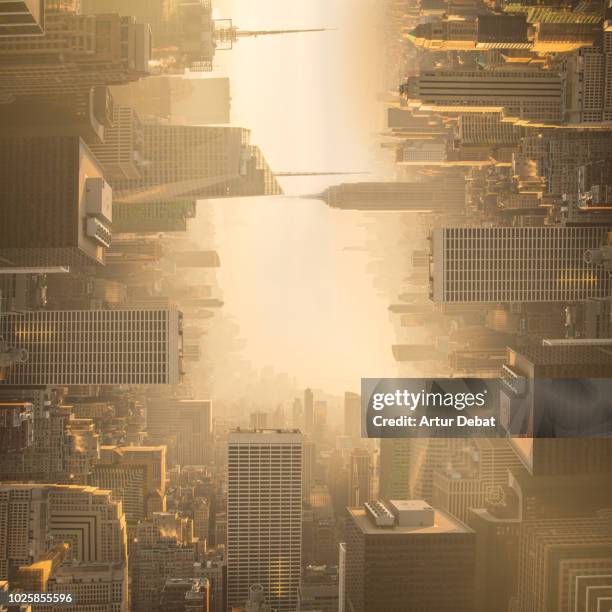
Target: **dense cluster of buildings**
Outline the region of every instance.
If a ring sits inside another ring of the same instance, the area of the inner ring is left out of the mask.
[[[0,0],[0,590],[73,594],[67,612],[572,612],[608,609],[612,588],[612,446],[607,438],[361,438],[361,396],[347,391],[342,402],[310,388],[288,406],[244,407],[234,421],[201,392],[207,334],[221,301],[214,274],[221,262],[215,250],[196,247],[183,236],[202,199],[281,194],[280,185],[246,129],[229,126],[229,87],[227,79],[188,79],[183,70],[209,71],[215,54],[247,35],[227,20],[215,20],[210,1],[114,0]],[[389,310],[398,337],[391,351],[405,375],[501,378],[500,413],[511,415],[528,387],[540,379],[612,379],[612,241],[612,12],[604,0],[516,2],[508,0],[384,0],[387,54],[406,76],[389,108],[381,151],[391,155],[392,179],[329,186],[320,196],[330,207],[364,212],[393,211],[411,238],[406,278]]]
[[[0,583],[3,591],[70,593],[72,611],[132,610],[227,611],[227,540],[234,537],[235,514],[226,510],[225,448],[215,441],[212,401],[195,397],[189,380],[204,357],[201,340],[216,309],[222,306],[214,276],[221,259],[213,249],[197,249],[184,238],[188,221],[197,215],[197,199],[281,194],[280,186],[246,129],[230,126],[229,79],[190,79],[183,71],[211,71],[214,54],[250,32],[239,32],[229,20],[214,21],[211,3],[28,0],[0,3],[0,515]],[[300,577],[301,479],[289,481],[298,501],[290,586],[295,601]],[[242,577],[232,605],[246,606],[250,587],[265,580]]]
[[[389,310],[397,338],[392,350],[400,371],[406,375],[500,378],[500,415],[512,418],[525,393],[533,393],[531,407],[540,403],[539,380],[610,378],[611,294],[610,284],[612,128],[610,113],[610,5],[606,2],[389,1],[387,34],[402,53],[394,61],[404,77],[390,105],[382,147],[394,171],[393,181],[335,186],[322,195],[331,206],[374,211],[404,211],[400,220],[410,244],[405,280]],[[502,610],[512,612],[594,609],[606,607],[612,581],[606,569],[612,556],[607,487],[612,446],[607,438],[553,438],[514,437],[495,439],[382,439],[379,457],[379,501],[349,512],[342,558],[346,610]],[[555,414],[561,419],[562,405],[575,415],[589,392],[583,387],[583,395],[566,396]],[[562,436],[560,422],[552,417],[551,430]],[[429,567],[436,568],[429,577],[418,574]],[[437,551],[436,537],[446,541]],[[455,567],[444,565],[447,554]]]

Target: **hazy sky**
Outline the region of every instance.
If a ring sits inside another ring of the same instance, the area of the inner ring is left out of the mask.
[[[371,241],[363,214],[331,210],[318,201],[290,197],[225,200],[200,205],[213,206],[217,248],[223,265],[217,274],[225,302],[224,313],[238,323],[244,343],[243,355],[257,368],[268,366],[296,377],[299,383],[335,393],[359,389],[360,377],[396,374],[390,347],[394,339],[386,311],[390,298],[376,294],[367,267],[369,256],[365,244]],[[375,24],[377,16],[376,0],[230,0],[215,3],[220,17],[230,17],[242,29],[339,28],[328,32],[240,40],[233,51],[217,53],[218,73],[231,77],[232,124],[252,129],[252,143],[259,145],[273,168],[284,171],[368,170],[374,133],[380,128],[383,109],[376,99],[379,88],[378,44]],[[317,192],[330,180],[288,179],[282,184],[290,194]],[[392,214],[382,221],[393,238],[397,221]],[[198,236],[198,219],[191,224],[190,237]]]
[[[215,3],[217,15],[232,18],[235,25],[244,30],[311,28],[336,28],[332,31],[241,39],[232,51],[217,53],[215,64],[231,78],[233,124],[251,128],[254,142],[263,149],[272,167],[278,170],[363,170],[369,167],[369,133],[379,127],[382,109],[375,99],[379,69],[375,21],[378,14],[376,0],[228,0]],[[298,182],[294,180],[286,185],[290,191],[298,190]]]

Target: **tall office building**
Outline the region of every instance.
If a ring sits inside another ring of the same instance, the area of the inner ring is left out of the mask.
[[[158,262],[164,254],[164,248],[161,242],[154,237],[148,237],[116,236],[112,244],[107,253],[107,261],[108,265],[115,264],[139,263]],[[169,307],[170,301],[167,297],[163,307]],[[138,300],[129,300],[132,303]],[[160,307],[156,301],[156,307]]]
[[[141,174],[141,167],[145,161],[142,156],[143,142],[143,130],[139,117],[131,107],[114,105],[113,110],[112,126],[104,128],[104,142],[99,144],[92,144],[90,148],[103,168],[105,178],[112,184],[115,180],[140,178]]]
[[[466,204],[466,186],[464,177],[461,173],[453,174],[449,173],[441,180],[428,180],[420,182],[370,182],[346,183],[330,187],[323,193],[322,197],[329,206],[349,210],[366,210],[420,212],[463,212]]]
[[[429,137],[423,138],[411,138],[404,141],[396,149],[396,162],[400,162],[404,165],[424,166],[441,164],[446,162],[448,153],[448,144],[446,138],[441,138],[433,139]]]
[[[372,496],[372,471],[373,473],[372,458],[370,452],[364,449],[354,449],[351,453],[349,463],[348,488],[348,498],[350,506],[358,506],[370,500]]]
[[[200,542],[206,543],[210,541],[210,503],[208,499],[199,497],[194,500],[193,517],[193,522],[194,536],[198,538]]]
[[[301,565],[302,521],[302,434],[295,430],[266,430],[262,431],[233,431],[228,436],[228,503],[227,507],[228,607],[241,607],[247,599],[250,585],[257,583],[262,585],[271,608],[283,612],[292,612],[297,608]]]
[[[456,453],[462,449],[464,445],[463,440],[459,438],[419,438],[411,438],[410,451],[410,468],[409,497],[425,500],[429,503],[433,503],[433,484],[435,472],[451,463]]]
[[[212,457],[212,402],[208,400],[176,400],[165,398],[152,398],[147,401],[146,412],[147,433],[150,439],[163,444],[168,437],[175,438],[174,443],[170,443],[169,453],[174,463],[181,465],[205,465]]]
[[[17,36],[21,37],[40,36],[44,34],[45,26],[45,0],[3,0],[0,3],[0,38]]]
[[[361,439],[361,395],[351,392],[345,392],[344,397],[344,431],[345,435],[355,441]]]
[[[105,263],[105,250],[110,246],[112,214],[112,190],[103,177],[103,170],[85,143],[78,137],[21,137],[0,139],[0,201],[11,204],[0,207],[0,262],[4,259],[18,265],[48,265],[82,266]]]
[[[82,93],[96,86],[125,83],[147,75],[150,55],[150,28],[144,24],[136,24],[132,17],[121,17],[116,14],[83,15],[68,11],[53,11],[46,15],[44,35],[36,37],[0,37],[0,89],[4,95],[13,99],[30,95],[58,95]]]
[[[212,71],[212,61],[216,50],[215,33],[215,23],[213,19],[211,2],[170,2],[159,0],[82,0],[83,12],[87,14],[109,12],[118,13],[125,16],[133,16],[138,22],[150,25],[153,45],[152,52],[154,59],[163,61],[167,71],[184,73],[185,67],[195,71]]]
[[[346,609],[355,612],[403,612],[407,610],[439,612],[472,612],[475,548],[474,532],[450,515],[419,500],[395,500],[386,502],[374,501],[357,508],[348,508],[346,535]]]
[[[410,499],[411,452],[412,438],[382,438],[380,442],[379,477],[380,498],[384,500],[397,499]]]
[[[169,3],[164,0],[78,0],[82,14],[88,14],[117,13],[123,16],[134,16],[139,23],[146,23],[151,25],[152,32],[156,40],[155,44],[159,44],[158,39],[160,40],[164,25],[168,22],[170,8]],[[64,0],[51,0],[54,2],[61,2]]]
[[[471,70],[460,69],[454,70],[440,69],[423,71],[418,77],[410,77],[402,90],[409,98],[418,100],[425,105],[433,105],[434,110],[453,112],[473,112],[482,107],[499,107],[503,107],[506,116],[539,122],[559,123],[563,118],[563,81],[561,76],[553,71],[541,70],[513,70],[507,68],[491,70]]]
[[[171,201],[169,202],[129,203],[113,202],[113,233],[137,233],[146,234],[168,232],[187,232],[188,220],[196,217],[196,201]]]
[[[167,72],[182,74],[188,69],[193,72],[209,72],[213,70],[213,61],[217,50],[230,50],[240,38],[255,37],[268,34],[277,35],[296,33],[302,30],[289,30],[255,31],[241,30],[234,26],[231,19],[217,19],[213,10],[213,3],[209,0],[194,2],[171,2],[156,0],[83,0],[83,11],[93,13],[111,11],[126,15],[134,15],[137,19],[151,25],[154,45],[153,54],[155,59],[160,60]]]
[[[611,588],[610,573],[612,566],[612,521],[609,514],[603,513],[599,516],[566,518],[544,519],[524,522],[521,529],[518,564],[518,590],[515,609],[542,612],[567,609],[602,610],[609,609]]]
[[[424,113],[419,114],[413,113],[410,109],[403,107],[389,107],[387,110],[387,127],[394,132],[417,134],[422,136],[429,135],[438,136],[449,132],[449,128],[443,124],[442,117]]]
[[[607,242],[607,228],[595,227],[547,227],[483,227],[434,229],[432,234],[433,276],[431,295],[434,302],[442,303],[457,302],[541,302],[580,301],[609,295],[611,286],[608,271],[585,263],[584,256],[587,250],[599,248]]]
[[[531,44],[528,38],[528,26],[524,15],[492,14],[480,15],[471,19],[442,19],[420,24],[408,35],[415,45],[434,51],[454,50],[459,51],[473,51],[491,49],[529,49]]]
[[[418,25],[408,36],[416,45],[433,51],[475,51],[493,49],[522,49],[540,53],[550,53],[569,52],[584,46],[591,47],[596,38],[601,24],[593,23],[575,23],[568,21],[543,21],[537,23],[530,29],[525,15],[520,13],[512,14],[498,14],[480,15],[470,19],[460,20],[447,18]]]
[[[182,314],[173,309],[165,310],[52,311],[30,311],[17,315],[7,315],[0,318],[0,334],[13,346],[25,348],[28,352],[28,361],[12,367],[5,383],[20,385],[110,385],[134,384],[154,385],[179,383],[181,367]]]
[[[302,478],[302,488],[304,501],[309,503],[311,490],[314,480],[314,474],[316,466],[316,447],[314,442],[306,437],[303,441]]]
[[[169,125],[168,124],[144,124],[144,141],[143,156],[148,162],[142,170],[142,178],[114,182],[116,201],[133,203],[279,194],[281,189],[259,149],[249,143],[249,131],[243,128]]]
[[[479,113],[463,114],[459,116],[457,124],[459,136],[463,145],[475,144],[476,145],[517,145],[520,140],[521,130],[512,123],[502,121],[502,113],[498,112],[496,113]]]
[[[127,541],[125,520],[120,503],[113,500],[110,492],[91,487],[72,485],[2,484],[0,488],[0,536],[5,545],[0,552],[0,579],[9,579],[17,568],[36,563],[55,544],[69,544],[72,563],[64,568],[68,574],[81,568],[88,569],[90,573],[112,565],[118,572],[121,578],[113,580],[120,590],[108,593],[108,600],[100,602],[108,605],[119,604],[111,609],[127,611]],[[58,581],[55,587],[47,590],[73,592],[70,581]]]
[[[569,55],[564,64],[567,77],[567,86],[569,106],[568,117],[572,122],[592,123],[609,122],[612,118],[612,30],[605,29],[602,37],[590,35],[591,40],[596,41],[592,46],[584,47]],[[557,24],[541,24],[550,27]],[[589,37],[588,32],[581,35]]]
[[[181,76],[153,76],[112,89],[112,94],[116,104],[132,107],[143,118],[155,117],[165,119],[176,125],[191,125],[228,124],[230,120],[230,86],[228,78],[185,78]]]
[[[554,411],[546,415],[550,427],[556,427],[563,418],[567,420],[565,427],[570,426],[575,414],[575,393],[579,393],[580,399],[593,396],[588,379],[612,378],[612,356],[606,347],[588,346],[546,346],[533,344],[508,349],[506,362],[503,367],[503,377],[506,382],[502,388],[502,414],[510,416],[522,414],[527,433],[533,432],[535,420],[534,412],[548,402],[540,396],[543,387],[534,386],[534,381],[553,379],[585,379],[585,387],[577,390],[566,389],[562,396],[568,399],[564,402],[556,400]],[[510,441],[528,472],[534,476],[555,476],[603,473],[607,472],[612,461],[612,440],[608,437],[545,437],[537,438],[511,436]],[[528,394],[522,388],[521,380],[528,381]]]
[[[327,402],[324,400],[315,400],[313,408],[313,439],[316,441],[320,441],[324,438],[326,433],[327,411]]]
[[[250,417],[250,425],[251,429],[266,429],[268,425],[268,413],[261,411],[257,411],[255,412],[251,412]]]
[[[309,387],[304,392],[304,429],[307,434],[312,434],[314,427],[314,396],[312,391]]]
[[[508,471],[520,469],[522,465],[520,459],[507,439],[476,438],[444,466],[440,466],[433,474],[432,497],[433,505],[446,511],[463,522],[467,522],[471,509],[484,507],[491,501],[498,501],[503,495],[502,490],[508,483]]]

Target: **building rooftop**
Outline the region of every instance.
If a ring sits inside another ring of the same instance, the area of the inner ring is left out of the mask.
[[[396,522],[392,527],[386,526],[382,527],[378,526],[368,517],[368,513],[364,507],[348,508],[348,510],[358,528],[366,535],[394,536],[401,535],[466,533],[473,533],[472,529],[446,512],[438,509],[433,509],[433,524],[429,526],[422,526],[414,524],[405,524],[404,521]],[[426,511],[431,508],[427,503],[421,500],[394,500],[389,503],[390,509],[396,509],[399,513],[415,511],[419,513]]]
[[[229,432],[228,439],[230,443],[277,443],[300,442],[304,439],[299,429],[244,429],[238,428]]]

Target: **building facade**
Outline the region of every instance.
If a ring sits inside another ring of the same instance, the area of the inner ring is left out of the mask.
[[[610,295],[610,280],[607,271],[584,262],[585,251],[598,248],[606,243],[607,229],[598,227],[482,227],[434,229],[432,233],[433,277],[430,296],[436,303],[463,302],[541,302],[578,301]]]
[[[112,190],[104,178],[103,169],[85,143],[78,137],[21,137],[0,139],[0,201],[12,203],[0,208],[0,259],[16,265],[82,266],[105,263],[105,250],[110,246],[112,215]]]
[[[0,332],[12,346],[24,347],[28,352],[28,360],[10,369],[6,384],[29,385],[72,385],[171,384],[179,382],[181,369],[182,315],[175,309],[166,310],[28,311],[19,315],[8,315],[0,318]]]
[[[297,607],[300,582],[302,533],[302,435],[298,430],[231,431],[228,441],[228,494],[227,517],[228,590],[228,607],[242,607],[247,599],[250,585],[261,583],[270,607],[281,612],[293,612]]]

